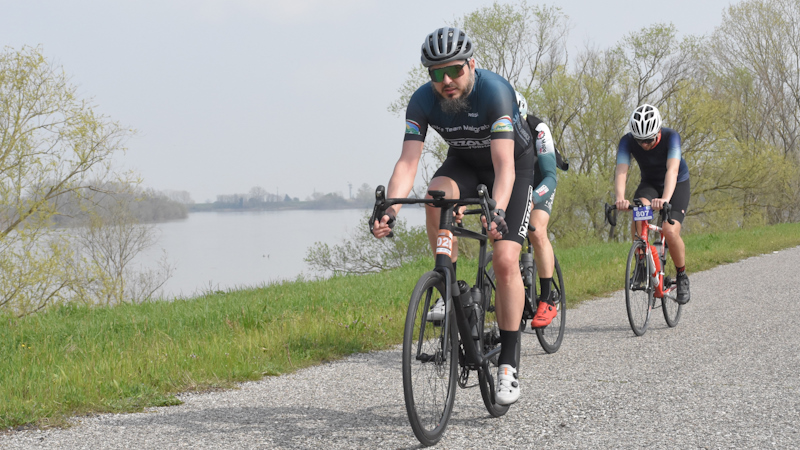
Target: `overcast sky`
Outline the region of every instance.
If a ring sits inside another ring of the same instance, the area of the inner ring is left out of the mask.
[[[362,183],[386,184],[400,151],[404,128],[403,120],[386,111],[410,69],[419,62],[419,48],[427,33],[492,2],[487,0],[437,1],[341,0],[0,0],[0,44],[14,48],[41,45],[46,56],[64,67],[83,97],[92,98],[98,111],[138,131],[118,165],[139,171],[147,188],[189,191],[196,202],[214,201],[217,194],[247,193],[254,186],[304,199],[316,191],[349,194],[348,182],[353,184],[353,194]],[[600,48],[609,48],[629,33],[655,23],[674,23],[681,35],[710,33],[721,21],[722,12],[733,0],[675,0],[668,2],[613,0],[563,0],[549,3],[558,6],[571,18],[570,51],[576,54],[587,42]]]

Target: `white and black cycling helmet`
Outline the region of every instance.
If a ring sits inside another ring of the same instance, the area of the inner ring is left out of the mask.
[[[662,122],[661,115],[656,107],[648,104],[643,104],[635,109],[630,118],[630,126],[632,137],[638,140],[646,140],[655,138],[660,130]]]
[[[515,89],[516,99],[518,104],[519,112],[519,113],[521,117],[525,117],[527,115],[528,111],[528,107],[527,102],[524,96],[517,91]]]
[[[472,56],[474,49],[473,44],[464,32],[456,28],[444,27],[438,29],[427,36],[421,48],[421,62],[426,67],[430,67],[436,65],[458,60],[467,60]]]

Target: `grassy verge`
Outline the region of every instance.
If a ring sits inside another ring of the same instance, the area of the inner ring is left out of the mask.
[[[207,295],[196,299],[92,309],[65,305],[24,319],[2,317],[0,324],[0,430],[27,425],[62,425],[69,416],[105,412],[137,411],[145,407],[180,403],[172,394],[182,391],[227,388],[238,382],[284,373],[352,353],[386,348],[401,341],[407,299],[418,277],[431,266],[431,261],[419,261],[396,270],[365,276],[336,277],[328,280],[287,282],[262,288]],[[800,244],[800,223],[724,233],[686,236],[690,272]],[[629,244],[621,243],[557,250],[571,305],[618,289]],[[462,278],[474,270],[474,263],[463,261],[458,269]]]

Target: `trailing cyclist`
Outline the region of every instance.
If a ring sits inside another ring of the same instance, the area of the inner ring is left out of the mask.
[[[631,156],[637,161],[641,171],[641,181],[633,196],[656,210],[660,209],[665,202],[672,205],[671,217],[676,223],[670,224],[665,221],[662,226],[669,252],[677,271],[677,302],[682,305],[690,301],[690,286],[688,277],[685,271],[685,246],[680,234],[682,223],[685,217],[690,197],[690,186],[688,165],[681,154],[681,140],[677,131],[662,126],[662,119],[657,107],[647,104],[643,104],[635,109],[629,120],[630,132],[623,136],[619,142],[615,178],[615,192],[616,206],[618,210],[628,209],[631,203],[625,199],[625,188]],[[635,234],[635,227],[638,222],[633,222],[631,231]]]
[[[533,190],[534,144],[530,129],[519,113],[514,89],[508,81],[493,72],[477,68],[473,58],[474,44],[462,30],[446,27],[435,30],[426,37],[421,50],[421,62],[428,69],[431,81],[418,88],[409,101],[406,112],[406,129],[401,154],[388,183],[387,197],[407,197],[412,190],[426,135],[430,127],[439,133],[449,146],[447,157],[434,175],[427,189],[444,191],[447,199],[474,197],[479,184],[485,184],[497,205],[491,217],[482,218],[493,244],[493,266],[496,278],[496,312],[501,338],[496,400],[500,404],[507,405],[517,401],[520,394],[515,357],[524,302],[524,289],[519,268],[519,256],[528,228]],[[387,210],[382,218],[374,223],[373,234],[378,238],[388,236],[401,205],[395,205]],[[439,209],[426,206],[426,225],[431,247],[435,252],[439,221]],[[455,269],[458,248],[454,244],[451,258]]]
[[[531,323],[531,328],[540,328],[549,325],[558,312],[555,305],[556,297],[556,292],[551,289],[554,269],[554,252],[548,236],[547,227],[551,213],[557,184],[556,160],[554,142],[549,127],[540,119],[528,113],[527,100],[517,91],[516,93],[520,114],[527,123],[535,136],[534,171],[534,189],[532,198],[533,206],[530,219],[535,231],[529,233],[540,281],[541,300]]]

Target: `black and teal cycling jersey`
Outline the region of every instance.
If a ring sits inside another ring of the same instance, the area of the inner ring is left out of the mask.
[[[411,97],[406,113],[405,140],[424,141],[429,127],[439,133],[449,147],[448,156],[456,156],[462,158],[471,165],[480,169],[493,167],[491,158],[490,147],[492,139],[512,139],[515,143],[515,159],[530,156],[533,150],[532,137],[529,129],[520,116],[515,91],[509,82],[493,72],[483,69],[476,69],[473,91],[467,97],[470,106],[468,110],[455,114],[444,113],[431,81],[420,87]]]
[[[473,197],[478,184],[485,184],[492,194],[495,177],[491,153],[491,140],[496,139],[509,139],[514,140],[515,180],[506,210],[506,221],[510,231],[503,236],[502,240],[512,240],[521,244],[527,235],[533,191],[534,163],[534,146],[529,126],[520,116],[515,91],[508,81],[493,72],[476,68],[473,88],[467,97],[469,108],[459,113],[445,113],[431,83],[421,86],[412,96],[407,107],[405,140],[424,141],[429,127],[438,132],[449,146],[447,157],[433,176],[450,178],[457,184],[462,198]]]
[[[667,169],[667,159],[680,159],[677,181],[679,183],[689,179],[688,165],[681,154],[681,140],[677,131],[666,127],[661,127],[661,138],[658,144],[651,150],[645,150],[638,144],[630,133],[622,137],[619,143],[617,155],[617,164],[630,164],[631,155],[636,160],[640,168],[642,181],[651,185],[663,188]]]

